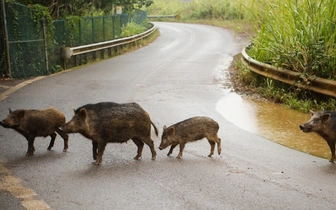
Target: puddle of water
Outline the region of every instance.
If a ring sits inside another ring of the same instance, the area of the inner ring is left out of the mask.
[[[270,140],[288,147],[323,158],[330,159],[331,153],[326,141],[315,133],[304,133],[299,129],[299,125],[302,124],[310,119],[310,114],[306,114],[293,110],[287,108],[281,105],[268,102],[249,100],[244,99],[234,92],[230,92],[222,99],[217,103],[216,108],[219,113],[229,121],[245,130],[264,137]]]
[[[215,79],[221,81],[225,96],[217,103],[216,108],[221,115],[234,124],[243,129],[290,148],[323,158],[330,159],[331,155],[330,150],[325,140],[315,133],[304,133],[299,129],[299,125],[303,124],[310,119],[310,114],[305,114],[285,107],[281,105],[263,101],[250,100],[244,99],[233,91],[230,77],[230,73],[228,69],[233,59],[230,55],[223,55],[223,58],[219,62],[215,72]]]

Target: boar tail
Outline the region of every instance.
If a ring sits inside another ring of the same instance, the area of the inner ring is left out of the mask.
[[[152,126],[153,125],[155,132],[156,136],[158,136],[158,130],[154,123],[151,121]]]

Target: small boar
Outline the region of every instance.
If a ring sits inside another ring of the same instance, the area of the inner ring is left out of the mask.
[[[335,158],[335,153],[336,131],[336,113],[335,111],[323,110],[324,111],[320,111],[316,112],[310,111],[312,116],[310,120],[302,125],[299,126],[302,131],[305,132],[315,132],[325,139],[328,144],[331,151],[331,158],[328,162],[334,162]]]
[[[35,137],[43,137],[50,136],[51,140],[49,145],[47,149],[50,150],[54,145],[55,139],[57,135],[56,132],[64,139],[64,147],[63,151],[66,152],[68,148],[68,135],[59,128],[65,124],[65,116],[61,112],[54,108],[49,108],[44,110],[35,110],[21,109],[13,111],[9,110],[9,114],[7,118],[1,121],[0,120],[0,125],[5,128],[9,128],[13,129],[24,136],[28,142],[28,150],[26,156],[34,155],[33,154],[35,150],[34,143]]]
[[[171,145],[170,149],[167,155],[168,156],[172,154],[173,150],[179,143],[180,149],[179,153],[176,158],[181,158],[186,143],[203,139],[205,137],[211,145],[210,155],[209,153],[208,157],[211,157],[214,153],[215,144],[217,143],[218,154],[221,155],[221,139],[217,135],[219,128],[218,123],[212,119],[208,117],[194,117],[177,123],[167,128],[166,126],[163,127],[163,131],[161,141],[159,148],[161,150]]]
[[[151,124],[154,128],[157,136],[158,132],[154,124],[150,119],[149,115],[141,106],[136,103],[130,103],[120,104],[112,102],[103,102],[95,104],[89,104],[82,106],[75,110],[73,118],[62,127],[63,131],[69,133],[80,133],[85,137],[92,140],[93,150],[93,159],[96,160],[94,164],[99,165],[102,161],[102,157],[107,143],[111,142],[116,143],[125,143],[131,138],[138,148],[137,154],[133,159],[139,159],[142,155],[144,143],[149,146],[152,154],[152,160],[156,160],[156,152],[154,147],[154,143],[150,136],[151,134]]]

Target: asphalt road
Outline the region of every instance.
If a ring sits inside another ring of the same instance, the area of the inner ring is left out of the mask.
[[[69,121],[73,115],[73,109],[85,104],[103,101],[126,102],[137,102],[148,112],[161,133],[163,125],[169,125],[193,116],[208,116],[216,120],[220,126],[219,135],[222,140],[222,155],[215,154],[212,159],[207,157],[210,147],[207,141],[203,140],[186,145],[182,159],[176,159],[178,148],[174,151],[173,156],[167,157],[168,149],[161,151],[157,149],[157,160],[152,161],[149,148],[145,145],[142,160],[132,160],[136,153],[136,147],[132,141],[127,144],[108,144],[105,151],[102,164],[98,166],[92,164],[91,142],[78,134],[70,135],[68,152],[62,152],[63,144],[61,137],[57,137],[53,151],[47,151],[49,138],[36,138],[35,143],[36,151],[34,157],[24,157],[28,145],[23,137],[11,130],[0,128],[0,159],[4,167],[0,172],[2,182],[16,183],[25,194],[11,192],[23,202],[28,202],[32,209],[41,204],[46,208],[65,210],[82,209],[194,209],[336,209],[335,186],[336,166],[325,160],[284,147],[236,127],[220,115],[216,110],[216,103],[228,94],[223,87],[221,73],[235,54],[239,53],[245,43],[239,39],[234,39],[233,32],[212,26],[171,23],[156,23],[161,35],[155,42],[136,51],[39,80],[16,91],[0,102],[0,118],[6,118],[9,107],[13,109],[28,108],[46,108],[52,106],[63,112]],[[160,138],[151,133],[157,148],[160,142]],[[5,187],[0,184],[0,189],[10,191],[10,186]]]

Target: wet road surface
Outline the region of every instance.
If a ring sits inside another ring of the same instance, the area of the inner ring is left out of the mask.
[[[62,153],[63,144],[62,139],[58,136],[52,151],[47,151],[49,139],[39,138],[35,140],[36,151],[34,157],[24,157],[27,147],[25,139],[13,131],[0,128],[0,160],[13,176],[20,179],[21,185],[35,192],[41,200],[53,209],[334,209],[336,205],[333,182],[336,174],[336,168],[326,160],[287,148],[238,127],[222,116],[218,111],[217,105],[227,94],[222,85],[221,74],[230,59],[241,50],[245,43],[234,38],[233,32],[211,26],[171,23],[157,23],[161,36],[153,43],[136,51],[67,72],[44,78],[26,86],[13,93],[0,102],[0,118],[6,117],[9,109],[55,107],[63,112],[68,120],[73,116],[72,108],[76,108],[84,104],[102,101],[129,102],[138,102],[149,114],[161,133],[163,125],[169,125],[193,116],[201,115],[211,117],[220,124],[219,136],[222,140],[222,156],[214,155],[212,159],[207,157],[210,147],[206,139],[186,145],[182,159],[176,159],[177,151],[170,157],[166,156],[168,150],[158,151],[157,160],[152,161],[149,148],[145,146],[142,159],[138,161],[132,159],[136,152],[136,147],[131,141],[127,144],[108,144],[106,148],[101,166],[92,165],[91,142],[78,134],[70,135],[68,152]],[[160,141],[152,132],[156,147]]]

